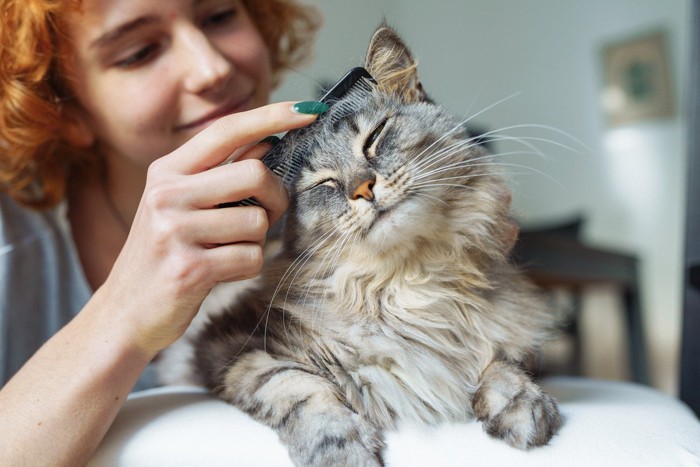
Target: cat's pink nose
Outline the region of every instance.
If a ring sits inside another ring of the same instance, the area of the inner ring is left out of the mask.
[[[363,182],[356,188],[351,199],[356,200],[360,198],[363,198],[368,201],[372,201],[374,199],[374,195],[372,189],[374,185],[375,181],[370,179]]]

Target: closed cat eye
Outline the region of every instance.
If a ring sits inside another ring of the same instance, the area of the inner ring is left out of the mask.
[[[336,188],[339,186],[337,180],[332,178],[327,178],[316,183],[309,188],[311,189],[322,186],[327,186],[332,188]]]
[[[297,193],[302,193],[313,190],[317,188],[325,186],[334,189],[338,187],[340,183],[336,179],[329,177],[321,180],[317,182],[313,182],[297,191]]]
[[[372,132],[368,137],[363,147],[363,153],[366,155],[369,148],[373,146],[379,136],[384,129],[388,120],[388,118],[382,121]]]
[[[338,184],[337,180],[330,178],[319,183],[319,185],[329,186],[333,187],[337,187],[338,185]]]

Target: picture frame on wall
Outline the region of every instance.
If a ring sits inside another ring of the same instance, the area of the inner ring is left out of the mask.
[[[668,53],[667,36],[664,31],[658,30],[627,40],[608,44],[603,47],[604,87],[603,92],[603,105],[610,125],[615,126],[673,117],[675,113],[673,90]]]

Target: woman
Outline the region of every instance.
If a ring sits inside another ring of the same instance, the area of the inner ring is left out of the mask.
[[[101,440],[130,390],[153,357],[183,334],[207,294],[218,283],[256,276],[262,264],[262,246],[268,227],[278,220],[287,206],[286,193],[277,179],[258,161],[270,144],[253,144],[267,136],[308,124],[320,110],[306,103],[265,105],[284,68],[301,60],[317,23],[314,11],[291,0],[21,0],[1,0],[0,149],[0,278],[3,296],[0,308],[0,376],[5,384],[0,393],[0,465],[76,465],[85,462]],[[215,208],[221,203],[255,196],[262,207]],[[220,165],[232,155],[233,163]]]

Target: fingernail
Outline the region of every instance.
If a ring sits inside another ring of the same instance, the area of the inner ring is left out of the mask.
[[[279,137],[275,135],[271,135],[261,140],[259,143],[266,144],[273,146],[277,145],[279,143],[280,139]]]
[[[321,114],[325,112],[329,109],[328,105],[322,102],[318,101],[305,101],[296,103],[292,106],[292,110],[297,113],[312,115],[317,115]]]

